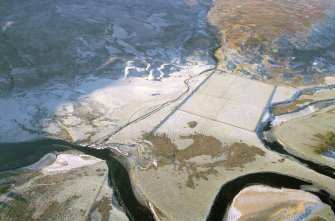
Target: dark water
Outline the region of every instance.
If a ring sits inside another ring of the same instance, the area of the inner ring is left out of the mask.
[[[25,142],[19,143],[0,143],[0,148],[1,152],[0,157],[0,172],[10,170],[12,170],[30,165],[36,162],[42,158],[46,154],[51,152],[60,151],[70,150],[72,148],[64,144],[64,142],[60,141],[41,140],[29,143]]]
[[[124,209],[129,219],[139,221],[143,220],[147,221],[154,220],[153,216],[149,209],[138,202],[135,198],[127,171],[121,163],[115,159],[109,150],[99,150],[72,144],[59,140],[41,140],[39,141],[28,142],[22,143],[0,144],[0,148],[4,150],[1,155],[0,165],[1,171],[14,169],[32,164],[39,160],[44,154],[55,151],[72,150],[77,150],[101,159],[106,160],[109,170],[109,182],[115,192],[118,202]],[[300,189],[301,185],[312,185],[312,183],[288,176],[274,173],[256,173],[243,176],[229,182],[223,186],[214,201],[207,220],[222,220],[229,206],[236,194],[246,187],[255,184],[259,184],[268,185],[274,187],[281,187],[295,189]],[[321,191],[312,193],[316,195],[325,203],[329,204],[335,212],[335,204],[334,197],[329,195],[326,191],[320,190]]]
[[[327,166],[323,166],[316,163],[312,162],[290,153],[284,149],[284,148],[280,143],[276,142],[269,142],[263,137],[261,137],[264,143],[267,148],[278,153],[283,154],[289,156],[293,158],[302,164],[303,164],[309,168],[319,173],[330,177],[334,179],[335,179],[335,169],[331,167]],[[266,126],[264,127],[263,131],[265,132],[271,130],[271,122],[268,122]]]

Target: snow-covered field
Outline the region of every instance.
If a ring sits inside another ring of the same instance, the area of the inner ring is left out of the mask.
[[[151,0],[139,1],[132,0],[120,1],[50,1],[23,2],[13,1],[3,2],[0,11],[0,124],[0,142],[14,142],[46,137],[55,137],[73,141],[89,142],[97,139],[118,127],[139,109],[154,105],[179,94],[186,89],[183,81],[207,68],[213,67],[214,62],[209,52],[215,43],[213,38],[208,35],[206,17],[211,4],[207,1],[190,2],[173,0],[165,1],[155,1]]]

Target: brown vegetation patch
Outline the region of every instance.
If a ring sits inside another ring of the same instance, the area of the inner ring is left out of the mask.
[[[226,152],[228,156],[226,160],[219,162],[226,168],[230,168],[239,167],[243,168],[245,164],[249,163],[255,160],[257,155],[261,156],[265,156],[265,152],[259,148],[254,146],[248,146],[247,144],[243,143],[234,143],[234,144],[227,148]]]
[[[59,137],[67,141],[72,143],[73,141],[71,134],[69,132],[65,127],[61,126],[60,129],[61,132],[58,134]],[[60,121],[62,121],[61,119]]]
[[[0,216],[0,220],[12,221],[21,220],[30,221],[35,220],[31,217],[33,217],[33,210],[29,207],[29,203],[27,199],[23,196],[14,192],[11,192],[12,198],[11,200],[6,200],[3,204],[3,201],[0,205],[0,212],[1,210]]]
[[[104,196],[97,202],[95,202],[91,209],[91,213],[92,212],[97,209],[98,209],[98,211],[101,215],[101,220],[104,221],[108,220],[109,214],[109,213],[112,209],[111,205],[111,201],[108,197]]]
[[[152,135],[146,138],[146,139],[152,143],[151,150],[152,154],[159,158],[161,164],[169,164],[173,163],[174,158],[177,151],[177,147],[170,139],[166,134],[161,134],[163,135],[155,135],[157,136]]]
[[[40,175],[41,175],[41,172],[37,171],[32,171],[26,170],[28,171],[25,171],[9,173],[3,176],[0,176],[1,182],[8,183],[15,185],[15,186],[19,186]]]
[[[94,157],[87,155],[81,155],[80,158],[84,160],[89,160],[96,159]]]
[[[10,197],[0,204],[0,220],[16,220],[23,220],[27,221],[34,220],[66,220],[71,219],[68,217],[76,216],[80,211],[75,211],[71,206],[72,202],[80,197],[79,196],[70,194],[64,201],[55,201],[55,197],[62,189],[64,183],[71,182],[80,176],[86,170],[84,167],[77,170],[68,171],[60,174],[41,175],[41,172],[31,171],[25,171],[10,177],[5,177],[6,180],[11,179],[10,182],[16,185],[8,190]],[[32,182],[28,187],[26,184],[27,182]],[[22,187],[23,185],[27,186]]]
[[[223,154],[224,150],[219,140],[213,137],[199,134],[195,134],[195,135],[182,136],[179,138],[184,139],[191,139],[194,141],[191,145],[184,149],[180,150],[178,150],[177,159],[181,161],[183,160],[192,158],[197,156],[206,155],[213,157],[211,158],[217,157]]]
[[[313,146],[314,150],[315,153],[320,154],[324,154],[330,151],[335,151],[335,133],[333,132],[328,132],[324,134],[321,134],[319,133],[314,136],[319,140],[319,143],[317,145]]]
[[[195,121],[191,121],[187,123],[190,128],[195,128],[196,127],[198,123]]]
[[[61,175],[57,173],[53,174],[46,175],[39,178],[34,182],[38,185],[41,184],[43,185],[48,184],[46,185],[65,183],[63,182],[68,182],[69,180],[73,180],[77,178],[78,177],[82,176],[80,172],[80,170],[68,170],[70,171],[63,172]],[[80,168],[78,169],[82,169],[84,168]]]
[[[243,0],[217,0],[214,9],[209,14],[209,21],[222,31],[233,31],[235,26],[240,26],[247,27],[252,30],[252,32],[262,36],[266,40],[270,41],[279,36],[288,32],[305,31],[307,27],[311,26],[320,18],[320,14],[331,5],[332,1],[323,1],[321,2],[309,0],[302,2],[282,0],[270,0],[266,1],[262,0],[251,0],[247,1]],[[242,34],[237,32],[228,39],[233,39]]]
[[[301,99],[287,104],[281,105],[276,106],[271,110],[272,114],[277,115],[279,115],[294,111],[305,105],[306,105],[314,101],[315,100],[309,99]]]
[[[0,211],[2,211],[0,215],[0,220],[6,220],[10,221],[22,220],[29,221],[34,220],[33,215],[35,211],[34,203],[35,199],[41,200],[45,204],[49,203],[46,199],[45,202],[43,199],[48,191],[48,186],[35,186],[26,191],[20,193],[16,191],[9,191],[10,198],[6,199],[4,203],[0,204]],[[40,218],[36,220],[41,220]]]
[[[302,55],[301,49],[298,53],[287,50],[288,46],[280,40],[289,41],[293,36],[298,39],[302,45],[309,41],[309,36],[311,28],[315,24],[327,16],[327,11],[334,2],[330,0],[320,1],[307,0],[303,1],[271,0],[216,0],[213,8],[209,13],[209,22],[213,27],[215,33],[219,33],[220,41],[220,48],[217,54],[222,54],[222,56],[218,56],[220,67],[227,68],[235,74],[251,77],[254,77],[268,83],[281,85],[289,84],[294,86],[299,85],[309,85],[312,83],[301,77],[306,76],[307,72],[312,79],[314,83],[323,83],[323,76],[312,70],[312,66],[306,61],[305,57],[310,55]],[[307,49],[306,53],[310,53]]]
[[[207,155],[213,158],[222,154],[223,152],[223,147],[221,146],[221,142],[217,139],[213,137],[199,134],[184,136],[179,137],[182,139],[192,139],[193,143],[185,149],[178,149],[177,147],[170,139],[165,133],[161,135],[153,135],[148,137],[147,140],[151,142],[152,144],[151,150],[152,154],[158,157],[168,159],[172,162],[173,160],[177,160],[180,162],[182,162],[193,157]]]
[[[308,221],[327,221],[327,220],[319,216],[314,217],[310,218],[309,217]]]
[[[50,202],[49,204],[38,219],[39,220],[57,220],[64,219],[64,218],[71,208],[71,206],[72,202],[78,199],[80,197],[75,195],[68,198],[63,202],[59,202],[55,201]]]
[[[158,135],[154,135],[148,136],[147,140],[153,144],[149,147],[149,151],[153,155],[158,158],[158,166],[170,165],[174,165],[176,170],[180,171],[186,171],[188,175],[188,179],[186,182],[186,186],[193,188],[195,188],[194,179],[202,179],[207,180],[209,174],[216,175],[218,172],[215,168],[219,166],[228,169],[232,169],[238,167],[243,168],[245,164],[249,163],[255,160],[257,155],[264,156],[265,152],[254,146],[249,146],[244,143],[235,143],[230,146],[224,145],[217,139],[213,137],[200,134],[189,135],[179,137],[182,139],[189,139],[193,140],[192,144],[183,149],[178,149],[176,144],[174,144],[166,134],[162,134]],[[191,162],[191,159],[199,156],[210,156],[212,160],[212,163]]]

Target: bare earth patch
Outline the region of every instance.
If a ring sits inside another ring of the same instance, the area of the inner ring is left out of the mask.
[[[238,143],[236,142],[231,145],[223,144],[217,139],[213,137],[200,134],[196,134],[185,136],[181,136],[180,139],[189,139],[193,141],[189,146],[183,149],[178,149],[177,147],[166,134],[161,134],[157,135],[150,135],[147,139],[152,145],[148,148],[154,157],[158,157],[157,162],[158,167],[166,165],[175,165],[176,170],[178,171],[186,170],[188,173],[188,180],[185,185],[194,189],[193,179],[202,179],[207,180],[209,175],[218,173],[215,167],[223,167],[227,169],[242,168],[247,164],[256,160],[256,155],[265,156],[265,152],[259,148],[254,146],[249,146],[244,143]],[[197,162],[196,159],[203,156],[206,157],[206,156],[210,157],[212,162]],[[149,167],[150,169],[154,167]]]

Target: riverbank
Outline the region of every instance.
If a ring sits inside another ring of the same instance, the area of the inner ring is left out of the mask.
[[[106,220],[110,218],[130,220],[222,220],[235,196],[248,185],[257,184],[307,191],[310,199],[317,196],[334,210],[335,183],[333,169],[325,168],[326,163],[309,158],[303,149],[305,133],[312,140],[312,134],[334,119],[333,112],[320,120],[319,115],[300,119],[319,108],[321,113],[332,102],[335,90],[312,92],[304,86],[334,87],[334,14],[332,2],[328,0],[318,3],[308,0],[306,5],[300,2],[250,0],[246,1],[218,0],[214,2],[202,1],[181,1],[171,0],[163,2],[126,0],[113,2],[103,1],[75,2],[6,3],[0,20],[5,22],[0,37],[0,50],[6,51],[2,70],[5,74],[0,77],[0,152],[0,171],[12,170],[2,174],[0,185],[2,219],[27,220],[31,218],[75,220],[79,219]],[[290,130],[283,130],[290,144],[298,134],[299,154],[278,143],[274,135],[270,140],[262,139],[263,126],[269,121],[284,126],[296,121]],[[306,120],[318,126],[314,129],[306,128]],[[292,193],[299,198],[301,191],[283,190]],[[271,203],[271,198],[264,198],[263,204]],[[256,196],[260,198],[266,193],[260,193]]]
[[[112,198],[113,192],[108,183],[108,168],[105,162],[101,161],[90,165],[82,165],[70,168],[68,166],[60,167],[56,170],[51,171],[50,166],[40,170],[24,170],[11,172],[11,174],[1,178],[0,182],[11,186],[7,187],[6,193],[2,193],[0,199],[0,209],[1,211],[0,220],[32,220],[41,219],[46,220],[51,219],[74,220],[83,220],[89,217],[89,220],[100,220],[102,219],[90,219],[94,216],[103,218],[102,220],[107,220],[108,217],[120,220],[128,220],[124,212],[112,204]],[[75,157],[74,155],[66,153],[65,155]]]

